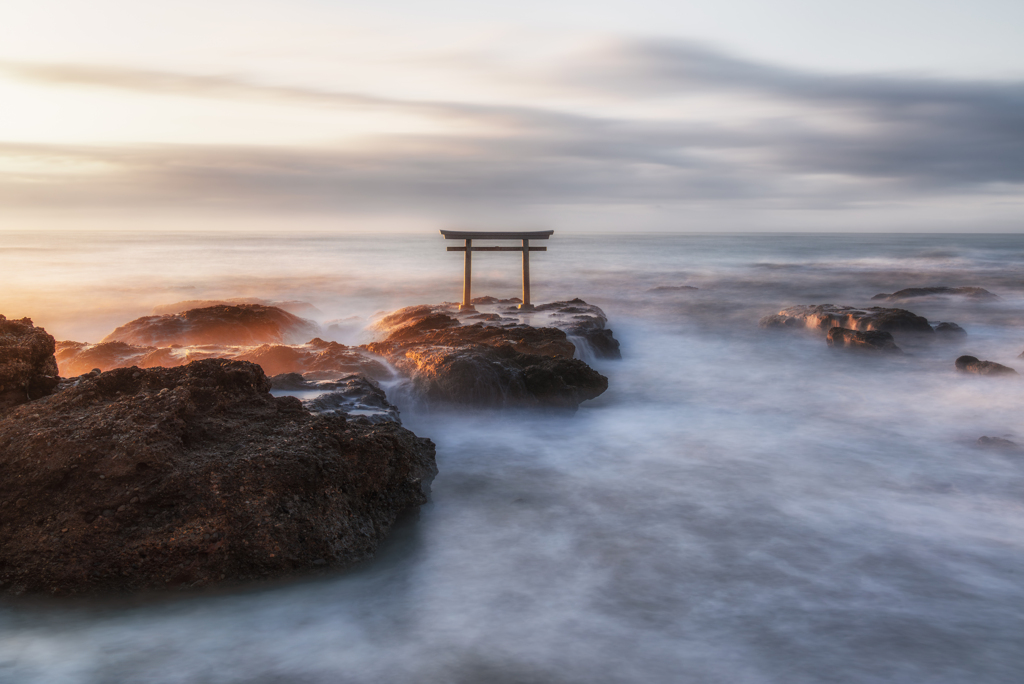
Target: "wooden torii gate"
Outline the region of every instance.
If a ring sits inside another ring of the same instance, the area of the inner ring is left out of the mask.
[[[465,239],[465,247],[446,247],[449,252],[465,252],[463,298],[459,310],[474,310],[471,301],[471,268],[473,252],[496,251],[522,252],[523,279],[522,283],[523,301],[519,308],[523,310],[533,309],[530,299],[529,251],[546,251],[547,247],[533,247],[529,245],[530,240],[549,239],[554,230],[518,232],[486,232],[441,230],[440,232],[445,239]],[[514,247],[494,246],[485,247],[473,246],[473,240],[521,240],[523,245]]]

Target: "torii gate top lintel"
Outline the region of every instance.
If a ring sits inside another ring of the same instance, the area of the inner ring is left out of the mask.
[[[447,251],[465,251],[465,263],[463,299],[459,310],[474,310],[471,301],[471,256],[473,251],[513,251],[522,253],[523,265],[523,302],[518,308],[525,310],[533,309],[530,299],[529,251],[546,251],[547,247],[530,247],[529,240],[549,239],[554,230],[538,231],[465,231],[441,230],[440,232],[445,239],[465,239],[465,247],[448,247]],[[472,241],[481,239],[514,240],[522,240],[522,245],[518,247],[474,247]]]

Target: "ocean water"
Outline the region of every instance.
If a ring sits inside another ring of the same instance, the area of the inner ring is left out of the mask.
[[[556,233],[547,252],[532,255],[534,300],[580,297],[605,309],[624,352],[622,361],[593,361],[610,379],[610,390],[569,417],[529,411],[424,413],[402,405],[404,425],[436,442],[439,471],[429,504],[400,524],[374,560],[343,574],[231,593],[190,595],[157,602],[66,602],[7,600],[0,604],[0,681],[22,684],[179,683],[493,682],[498,683],[1021,682],[1024,674],[1024,451],[983,449],[975,442],[984,434],[1024,443],[1021,409],[1024,382],[957,375],[952,360],[965,353],[1024,369],[1024,235],[874,235],[582,236]],[[31,317],[61,339],[96,341],[119,324],[175,300],[242,296],[309,301],[322,312],[319,320],[346,319],[337,339],[357,343],[376,312],[408,305],[460,298],[462,255],[446,253],[440,236],[293,236],[68,234],[0,234],[0,314]],[[873,294],[926,285],[981,285],[1001,297],[993,301],[930,299],[901,304],[933,321],[956,321],[969,335],[955,341],[896,340],[909,353],[888,359],[829,350],[820,331],[760,331],[757,319],[791,304],[867,304]],[[519,256],[499,253],[474,256],[475,295],[518,295]],[[685,285],[699,290],[651,293],[651,287]]]

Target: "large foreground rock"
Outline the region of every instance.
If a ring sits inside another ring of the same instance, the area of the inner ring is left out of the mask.
[[[861,308],[830,304],[821,305],[802,305],[790,307],[762,318],[759,323],[763,328],[815,328],[827,330],[834,327],[865,331],[875,330],[905,333],[934,333],[933,329],[925,318],[903,309],[877,307]]]
[[[9,408],[46,395],[53,391],[59,381],[57,365],[54,358],[55,340],[46,331],[33,325],[31,319],[9,320],[0,314],[0,417]]]
[[[222,582],[286,576],[319,567],[345,567],[370,556],[401,512],[426,501],[424,487],[436,471],[433,444],[392,422],[374,424],[340,415],[312,415],[293,397],[274,398],[267,392],[271,384],[257,365],[239,361],[203,360],[179,368],[122,369],[83,378],[58,393],[11,410],[0,425],[0,591],[63,594],[205,586]]]
[[[883,331],[858,331],[837,327],[829,328],[827,336],[827,343],[829,347],[848,349],[856,351],[877,352],[892,354],[899,354],[903,351],[896,345],[891,333]]]
[[[408,307],[383,318],[377,326],[386,334],[383,340],[366,345],[367,350],[385,357],[401,373],[410,378],[415,395],[429,404],[449,403],[487,407],[554,407],[575,410],[581,402],[594,398],[607,390],[608,380],[581,360],[572,358],[575,351],[564,330],[553,327],[533,327],[503,313],[468,313],[458,316],[450,306]],[[549,310],[538,306],[534,315],[551,321],[554,313],[562,315],[568,327],[577,322],[570,317],[587,315],[556,306]]]
[[[146,316],[132,321],[118,328],[105,338],[103,342],[120,342],[132,345],[155,347],[168,347],[172,345],[247,345],[300,343],[319,335],[319,327],[315,322],[300,318],[280,308],[255,304],[222,305],[188,310],[182,313]]]

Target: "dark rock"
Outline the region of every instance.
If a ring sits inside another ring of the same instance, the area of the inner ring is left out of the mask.
[[[954,336],[966,336],[967,332],[962,327],[955,323],[949,322],[937,322],[934,328],[935,332],[945,335]]]
[[[700,289],[693,286],[658,286],[647,290],[648,293],[661,293],[685,291],[696,291]]]
[[[1014,442],[1003,438],[983,436],[977,440],[977,445],[988,448],[1005,449],[1017,449],[1018,445]]]
[[[817,328],[826,330],[835,327],[866,331],[873,330],[907,333],[913,332],[930,334],[934,332],[927,319],[904,309],[873,307],[861,309],[853,307],[829,304],[821,305],[801,305],[786,308],[774,314],[763,317],[758,324],[765,328]]]
[[[267,343],[294,343],[309,339],[319,333],[319,326],[314,322],[300,318],[279,308],[253,304],[217,306],[189,310],[182,313],[148,316],[140,318],[118,328],[102,341],[107,342],[117,341],[139,346],[166,347],[174,344],[185,345],[255,345]]]
[[[486,407],[515,406],[547,406],[575,409],[580,402],[596,397],[607,389],[607,379],[573,356],[575,349],[564,330],[554,327],[537,328],[523,324],[487,325],[484,321],[464,326],[449,306],[418,306],[401,310],[383,318],[377,325],[386,335],[385,339],[365,346],[370,351],[385,357],[403,374],[410,378],[415,393],[428,403],[453,403]],[[533,313],[550,312],[550,318],[560,317],[568,329],[581,322],[569,316],[587,316],[589,305],[579,299],[574,301],[538,306]],[[590,323],[590,330],[604,329],[601,323]]]
[[[901,349],[896,345],[891,333],[883,331],[860,331],[837,327],[829,328],[827,336],[827,343],[829,347],[852,349],[852,350],[890,353],[902,353]]]
[[[998,296],[980,287],[948,287],[940,286],[937,287],[907,288],[891,294],[882,293],[874,296],[871,300],[880,300],[893,301],[939,295],[944,296],[953,295],[966,297],[974,299],[998,299]]]
[[[987,376],[998,375],[1018,375],[1017,371],[1011,368],[995,362],[987,361],[982,361],[973,356],[965,355],[956,359],[955,364],[955,368],[961,372],[970,373]]]
[[[59,371],[54,357],[55,341],[45,330],[34,326],[31,319],[9,320],[0,314],[0,415],[9,408],[50,394],[59,384]]]
[[[370,557],[400,512],[425,502],[424,484],[436,473],[433,444],[390,421],[374,425],[336,415],[312,415],[304,409],[281,411],[280,406],[299,402],[293,397],[273,398],[268,392],[270,383],[257,365],[239,361],[206,360],[173,369],[118,369],[85,379],[29,406],[15,407],[0,423],[0,501],[24,499],[27,504],[0,517],[0,579],[4,590],[63,594],[188,587],[292,575],[323,559],[337,569]],[[142,502],[117,513],[119,507],[134,500]]]

